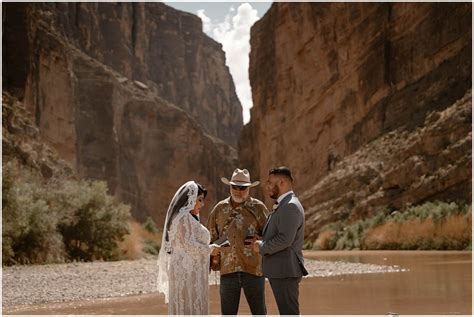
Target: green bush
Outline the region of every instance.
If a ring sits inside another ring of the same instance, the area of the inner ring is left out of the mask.
[[[468,251],[472,250],[472,240],[469,240],[469,242],[467,246],[465,248],[466,251]]]
[[[387,216],[385,211],[381,211],[377,213],[373,218],[367,219],[367,221],[371,227],[374,227],[379,226],[385,223],[386,219]]]
[[[128,223],[130,216],[129,207],[114,201],[113,197],[107,194],[107,187],[104,182],[94,181],[56,180],[44,182],[41,177],[32,171],[21,169],[16,162],[12,161],[3,166],[2,193],[3,216],[2,246],[3,250],[2,259],[4,265],[18,264],[58,262],[75,260],[84,261],[89,261],[97,259],[112,260],[118,258],[118,247],[117,242],[122,240],[124,235],[129,232]]]
[[[313,247],[313,243],[310,241],[305,241],[303,245],[303,249],[306,250],[311,250]]]
[[[98,259],[105,260],[112,260],[117,258],[117,242],[122,240],[124,235],[129,233],[128,222],[130,215],[128,206],[115,203],[112,197],[107,194],[107,186],[105,182],[97,181],[67,181],[57,195],[54,200],[62,202],[59,206],[65,211],[58,227],[63,237],[66,251],[71,259],[89,261]]]
[[[154,255],[158,255],[160,249],[160,245],[155,241],[150,239],[146,239],[144,242],[144,245],[142,251],[146,253]]]
[[[5,164],[3,171],[2,188],[2,219],[3,223],[2,234],[2,258],[3,264],[15,264],[42,263],[55,262],[64,260],[65,255],[61,236],[56,229],[58,217],[56,213],[49,210],[48,202],[44,198],[47,190],[36,184],[37,180],[36,175],[32,174],[25,180],[19,169],[18,165],[14,162],[10,162]]]
[[[158,231],[156,224],[151,217],[147,217],[147,218],[144,224],[143,223],[143,228],[147,231],[151,233],[157,233]]]

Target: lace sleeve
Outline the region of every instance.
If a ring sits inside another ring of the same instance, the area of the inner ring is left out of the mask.
[[[177,225],[173,226],[175,230],[173,235],[174,239],[173,243],[174,247],[174,250],[182,250],[189,253],[211,254],[211,248],[208,241],[206,241],[205,237],[200,230],[207,230],[202,226],[188,213],[186,213],[179,218],[175,223]]]

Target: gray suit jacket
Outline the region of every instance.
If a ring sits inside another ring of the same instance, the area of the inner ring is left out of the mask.
[[[281,201],[275,211],[268,217],[267,222],[263,230],[263,242],[260,248],[260,252],[263,257],[263,273],[266,278],[273,278],[301,277],[306,270],[304,267],[304,261],[302,251],[304,239],[304,220],[305,222],[304,210],[299,200],[294,194],[290,194]]]

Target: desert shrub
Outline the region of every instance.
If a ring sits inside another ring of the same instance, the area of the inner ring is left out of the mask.
[[[154,233],[149,231],[150,223],[144,222],[146,223],[141,224],[133,220],[129,222],[130,232],[124,236],[124,240],[119,243],[120,254],[120,258],[130,260],[146,257],[148,255],[157,255],[160,249],[161,239],[161,235],[158,231]]]
[[[320,232],[331,231],[333,236],[326,244],[327,249],[386,249],[429,250],[435,249],[444,250],[451,250],[470,249],[472,242],[471,236],[472,232],[471,228],[472,214],[470,205],[435,201],[409,207],[404,210],[395,212],[389,215],[387,209],[382,209],[373,217],[359,220],[353,223],[349,224],[340,221],[323,227]]]
[[[63,213],[58,228],[63,237],[66,251],[70,258],[74,260],[82,260],[89,261],[98,259],[105,260],[113,260],[118,258],[118,242],[122,240],[124,235],[129,232],[128,221],[130,217],[130,207],[120,203],[115,202],[113,197],[107,194],[107,186],[105,182],[99,181],[86,181],[69,181],[65,182],[60,190],[54,194],[54,201],[58,203],[56,208],[63,208]]]
[[[385,224],[386,218],[387,216],[385,211],[379,211],[374,217],[370,218],[366,221],[370,222],[368,223],[371,227],[375,227],[383,224],[384,222]]]
[[[466,245],[465,250],[470,251],[468,250],[472,250],[472,240],[469,240],[469,242],[467,246]]]
[[[342,235],[344,231],[344,221],[338,221],[336,222],[330,223],[322,227],[313,248],[325,250],[329,250],[336,249],[336,245],[339,239]]]
[[[144,239],[143,252],[144,252],[148,254],[157,255],[158,255],[160,248],[160,244],[155,241],[156,240],[147,239],[145,241]]]
[[[29,174],[22,173],[17,163],[13,161],[5,164],[3,168],[2,191],[2,262],[7,265],[14,264],[43,263],[62,261],[65,257],[61,234],[56,229],[58,218],[56,212],[50,212],[48,202],[45,198],[46,191],[40,184],[40,178],[33,173]]]
[[[2,254],[2,263],[7,264],[13,264],[15,255],[14,248],[14,242],[17,238],[18,235],[14,234],[18,231],[13,229],[16,225],[17,214],[16,216],[17,205],[14,192],[14,177],[12,167],[9,167],[5,164],[3,168],[2,183]]]
[[[143,225],[143,227],[146,231],[148,233],[146,237],[144,238],[142,251],[145,253],[154,255],[158,255],[160,249],[161,241],[161,237],[158,233],[159,231],[156,226],[156,224],[151,217],[148,217]]]
[[[335,248],[333,244],[334,240],[335,231],[334,231],[327,229],[325,230],[321,230],[317,237],[317,238],[314,242],[306,240],[304,245],[303,247],[305,250],[305,244],[309,248],[306,249],[319,250],[327,250]]]
[[[57,179],[46,182],[34,171],[23,168],[13,160],[4,164],[3,168],[2,189],[2,261],[4,265],[19,264],[59,262],[74,260],[87,261],[96,259],[109,260],[117,258],[117,244],[128,231],[129,207],[114,201],[113,197],[107,194],[107,187],[104,182],[90,181],[62,180]]]
[[[157,229],[156,224],[151,217],[147,217],[147,218],[143,225],[143,228],[147,231],[151,233],[158,233],[159,230]]]
[[[305,241],[303,245],[303,249],[305,250],[309,250],[313,249],[313,243],[310,241]]]

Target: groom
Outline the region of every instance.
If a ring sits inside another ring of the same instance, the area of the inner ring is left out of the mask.
[[[279,311],[280,315],[299,315],[299,284],[303,276],[308,274],[304,266],[304,261],[302,252],[304,233],[304,209],[292,189],[293,178],[290,169],[286,167],[278,167],[270,170],[267,182],[267,189],[271,198],[276,199],[276,203],[272,212],[269,216],[263,231],[263,240],[255,240],[252,248],[263,256],[263,273],[269,280]]]

